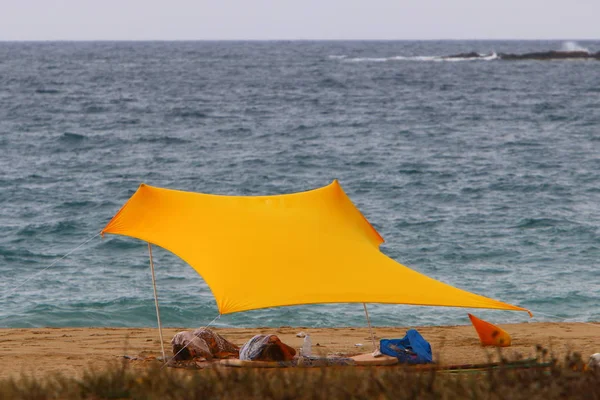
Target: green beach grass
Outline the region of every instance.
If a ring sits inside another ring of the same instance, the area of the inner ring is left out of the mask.
[[[0,381],[0,398],[5,399],[263,399],[509,399],[600,399],[600,370],[589,370],[579,354],[575,353],[568,356],[563,361],[537,359],[546,366],[542,368],[510,368],[510,363],[506,361],[496,368],[450,372],[434,369],[418,371],[410,367],[346,367],[267,369],[210,368],[199,370],[164,368],[157,362],[144,369],[132,368],[129,362],[118,363],[101,371],[87,371],[80,379],[58,375],[36,378],[25,376]]]

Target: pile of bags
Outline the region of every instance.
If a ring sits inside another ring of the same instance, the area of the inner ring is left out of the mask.
[[[411,329],[407,331],[405,338],[399,339],[382,339],[380,342],[380,352],[386,355],[398,358],[400,363],[413,364],[420,364],[433,363],[433,359],[431,346],[420,334],[417,330]]]
[[[214,359],[239,358],[240,360],[257,361],[291,361],[296,354],[295,349],[285,344],[275,335],[256,335],[240,348],[209,329],[204,328],[193,331],[183,331],[176,334],[171,341],[172,349],[175,361],[188,360],[201,357],[209,361]]]
[[[171,341],[175,361],[191,360],[197,358],[203,358],[208,361],[215,359],[237,358],[248,361],[292,361],[296,355],[296,350],[282,342],[276,335],[256,335],[240,348],[209,329],[203,328],[192,331],[183,331],[176,334]],[[400,363],[414,364],[433,363],[431,346],[415,329],[407,330],[406,336],[401,339],[381,339],[380,344],[380,353],[397,358]]]

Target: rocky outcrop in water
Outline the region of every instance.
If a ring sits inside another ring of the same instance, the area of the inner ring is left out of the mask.
[[[501,53],[497,53],[497,58],[503,60],[555,60],[578,59],[600,60],[600,52],[594,53],[589,53],[585,51],[548,51],[544,52],[535,52],[519,54]],[[489,58],[492,54],[484,55],[474,52],[469,52],[467,53],[461,53],[444,57],[444,58],[448,59]]]
[[[519,54],[513,54],[499,53],[498,58],[505,60],[551,60],[574,59],[591,59],[600,60],[600,52],[596,53],[589,53],[585,51],[548,51],[546,52],[538,52]]]
[[[486,57],[486,55],[482,55],[476,52],[470,52],[466,53],[461,53],[444,57],[445,58],[449,58],[454,59],[452,58],[458,59],[477,58],[481,58]]]

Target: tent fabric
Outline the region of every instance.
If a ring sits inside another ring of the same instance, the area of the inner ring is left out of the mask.
[[[522,308],[474,294],[440,282],[404,266],[379,251],[383,239],[356,207],[336,180],[324,187],[300,193],[266,196],[227,196],[178,191],[141,184],[139,188],[101,232],[134,237],[162,247],[180,257],[201,275],[213,293],[219,312],[223,314],[270,307],[323,303],[383,303],[481,308],[528,311]]]

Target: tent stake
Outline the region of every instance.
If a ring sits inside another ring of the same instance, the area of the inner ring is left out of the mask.
[[[369,316],[366,305],[366,303],[363,303],[365,313],[371,335],[374,351],[378,350],[377,349],[375,341],[375,337],[373,332]]]
[[[153,263],[152,250],[150,242],[148,242],[148,246],[150,263],[152,277],[154,296],[159,332],[160,341],[163,359],[165,363],[167,362],[165,352],[162,331],[162,327],[160,317],[158,301],[154,267]]]

